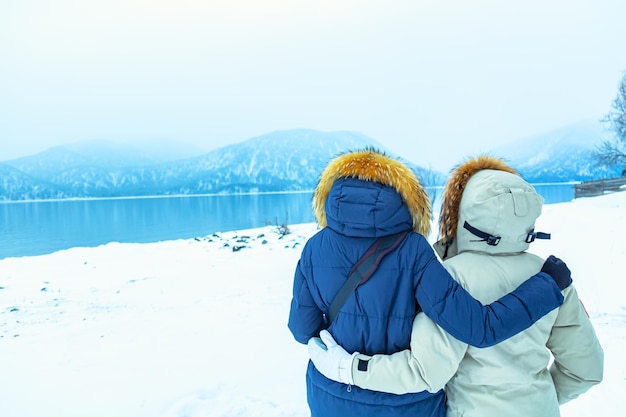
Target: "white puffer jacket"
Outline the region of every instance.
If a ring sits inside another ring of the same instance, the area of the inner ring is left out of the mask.
[[[545,316],[527,330],[493,347],[481,349],[463,344],[446,333],[422,313],[414,321],[410,351],[399,352],[393,355],[357,356],[353,365],[354,384],[365,388],[399,394],[427,390],[434,392],[445,386],[449,417],[494,416],[559,417],[559,405],[577,397],[603,379],[603,351],[573,285],[564,291],[565,301],[561,307]],[[435,246],[442,256],[447,250],[444,266],[473,296],[485,304],[490,303],[511,291],[542,268],[544,260],[526,251],[533,237],[534,223],[540,213],[543,200],[530,185],[509,169],[503,171],[497,160],[489,159],[459,167],[449,182],[444,197],[442,220],[447,219],[449,226],[442,226],[440,234],[444,239]],[[488,245],[484,238],[476,235],[477,230],[499,239],[498,245]],[[463,194],[451,196],[451,191]],[[453,182],[462,178],[462,184]]]

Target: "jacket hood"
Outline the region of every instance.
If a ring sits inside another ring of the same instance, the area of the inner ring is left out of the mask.
[[[408,209],[412,222],[412,230],[426,237],[430,233],[431,215],[430,200],[427,193],[414,173],[410,168],[400,161],[392,158],[377,150],[369,149],[351,151],[338,156],[329,163],[322,173],[314,192],[313,199],[313,209],[316,220],[321,227],[327,227],[326,201],[334,184],[341,178],[354,178],[362,181],[378,183],[392,188],[397,192]]]
[[[530,239],[528,234],[534,232],[534,224],[541,211],[543,199],[530,184],[523,180],[515,170],[499,159],[487,156],[480,156],[466,161],[454,169],[444,189],[439,220],[439,242],[435,245],[451,249],[443,258],[468,250],[482,251],[492,253],[509,253],[520,252],[528,249]],[[499,238],[499,242],[494,245],[477,235],[477,231]]]

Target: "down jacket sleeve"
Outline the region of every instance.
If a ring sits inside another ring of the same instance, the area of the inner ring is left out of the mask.
[[[563,296],[554,281],[548,274],[540,272],[530,278],[513,291],[492,303],[484,306],[455,281],[436,258],[433,251],[431,260],[427,263],[416,288],[416,298],[425,314],[446,331],[459,340],[477,347],[490,347],[526,329],[546,314],[563,303]]]
[[[318,336],[320,331],[324,328],[324,318],[323,313],[317,306],[311,294],[310,289],[302,272],[300,263],[298,263],[295,274],[293,290],[293,295],[288,323],[288,327],[297,341],[305,345],[311,337]]]
[[[370,356],[359,354],[354,358],[352,373],[355,385],[367,389],[392,393],[399,395],[414,392],[428,391],[434,393],[442,389],[445,385],[454,375],[467,350],[467,345],[451,336],[438,326],[424,314],[420,313],[416,317],[413,323],[411,341],[411,350],[405,350],[389,355],[378,355]]]
[[[555,385],[559,404],[563,404],[577,397],[602,381],[603,375],[604,354],[592,325],[579,299],[575,287],[571,286],[564,290],[565,301],[560,309],[547,344],[554,357],[554,361],[550,367],[550,372]]]

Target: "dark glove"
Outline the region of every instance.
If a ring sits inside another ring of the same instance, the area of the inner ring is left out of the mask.
[[[548,274],[553,278],[560,290],[564,290],[566,288],[572,283],[571,272],[565,263],[560,259],[552,255],[550,255],[546,260],[540,272],[544,272]]]

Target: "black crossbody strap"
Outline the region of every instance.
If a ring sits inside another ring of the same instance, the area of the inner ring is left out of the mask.
[[[379,238],[368,250],[360,260],[354,265],[349,274],[348,278],[335,297],[330,305],[327,317],[327,325],[330,325],[354,290],[360,285],[367,281],[374,273],[383,257],[398,247],[408,233],[408,231],[390,235]]]

